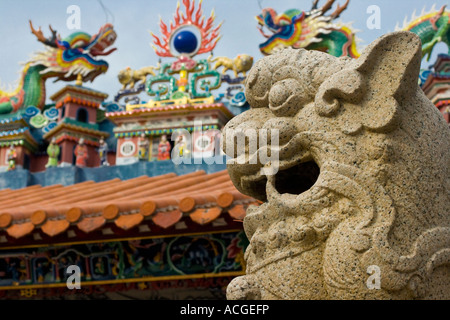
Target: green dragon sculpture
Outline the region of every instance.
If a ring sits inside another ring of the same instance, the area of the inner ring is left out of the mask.
[[[263,9],[261,14],[256,17],[259,25],[259,31],[267,40],[259,45],[261,52],[266,55],[271,54],[281,49],[289,47],[323,51],[337,57],[346,56],[356,58],[360,55],[356,48],[356,40],[354,32],[347,26],[332,22],[348,7],[349,0],[344,5],[340,6],[330,15],[325,15],[331,8],[335,0],[328,0],[322,7],[318,8],[318,0],[314,0],[311,11],[304,11],[296,9],[288,10],[281,14],[277,14],[275,10],[271,8],[267,8]],[[263,28],[267,28],[271,33],[266,35]]]
[[[99,75],[106,72],[108,68],[108,63],[103,60],[95,60],[95,56],[108,55],[113,52],[116,48],[104,51],[115,42],[117,36],[111,24],[106,24],[100,28],[99,32],[92,36],[83,32],[76,32],[63,39],[50,27],[52,34],[51,38],[45,38],[40,28],[35,30],[30,20],[31,32],[36,36],[38,40],[46,46],[46,51],[37,53],[31,60],[26,63],[23,69],[17,89],[11,92],[5,92],[0,90],[0,114],[8,114],[20,112],[30,106],[34,106],[40,109],[44,108],[45,100],[45,81],[49,78],[58,78],[55,80],[70,81],[77,80],[78,84],[88,81],[92,81]]]
[[[328,0],[322,7],[318,8],[318,0],[314,0],[312,9],[308,12],[292,8],[279,15],[273,8],[264,8],[261,14],[256,17],[259,30],[267,40],[259,45],[261,52],[266,55],[271,54],[280,49],[290,47],[324,51],[334,56],[349,56],[353,58],[360,57],[356,47],[354,33],[346,26],[333,23],[348,6],[349,0],[343,5],[338,7],[331,15],[326,16],[325,13],[330,10],[335,0]],[[429,60],[433,49],[438,42],[445,42],[450,49],[449,12],[445,10],[445,5],[437,12],[434,7],[427,14],[423,10],[419,18],[414,15],[409,23],[406,18],[402,28],[396,27],[396,31],[402,30],[416,33],[422,41],[422,56]],[[266,34],[263,29],[268,29],[272,34]]]
[[[437,43],[442,42],[446,44],[449,50],[448,52],[450,55],[450,31],[449,27],[450,17],[450,12],[446,11],[446,5],[444,5],[437,12],[433,6],[430,12],[425,13],[423,9],[421,15],[417,18],[414,13],[411,21],[407,22],[405,17],[404,24],[402,30],[410,31],[418,35],[422,42],[422,57],[429,61],[432,51]],[[401,30],[397,25],[395,30]]]

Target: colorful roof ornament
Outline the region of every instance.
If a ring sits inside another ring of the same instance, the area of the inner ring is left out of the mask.
[[[261,52],[266,55],[270,55],[276,51],[288,47],[301,48],[324,51],[334,56],[349,56],[353,58],[359,57],[356,47],[356,41],[354,33],[348,26],[333,22],[348,6],[349,0],[342,6],[338,5],[335,11],[329,15],[325,15],[332,7],[335,0],[328,0],[322,7],[318,8],[318,4],[319,0],[314,0],[313,5],[310,11],[305,11],[297,9],[290,9],[279,15],[273,8],[265,8],[256,18],[259,25],[258,29],[267,40],[259,45]],[[266,28],[270,33],[266,34],[263,29]]]
[[[25,111],[24,116],[25,119],[32,128],[37,129],[43,129],[43,131],[49,130],[50,128],[55,126],[59,116],[59,113],[55,107],[51,107],[42,112],[37,108],[33,106],[29,106]]]
[[[183,0],[184,13],[180,11],[182,6],[178,3],[173,19],[169,24],[160,19],[161,36],[151,33],[153,40],[152,46],[158,56],[176,58],[175,61],[162,63],[161,59],[156,66],[149,66],[134,70],[128,67],[119,72],[118,81],[122,84],[122,88],[115,97],[117,104],[123,96],[126,103],[126,110],[158,108],[166,106],[196,104],[214,103],[221,100],[214,97],[212,91],[219,88],[224,82],[235,85],[239,85],[241,94],[230,104],[234,107],[243,107],[246,103],[242,84],[248,71],[253,66],[253,58],[246,54],[239,54],[233,59],[226,57],[218,57],[214,58],[212,52],[221,37],[219,31],[222,23],[215,25],[214,10],[208,18],[203,15],[202,1],[200,0],[197,7],[194,0]],[[145,90],[152,100],[143,103],[137,95]],[[207,59],[195,60],[194,56],[211,52]],[[225,73],[231,70],[235,77]],[[221,68],[221,73],[217,70]]]
[[[206,98],[211,96],[211,90],[216,89],[221,85],[220,75],[216,70],[212,70],[210,66],[210,59],[197,61],[192,59],[195,55],[210,52],[214,49],[220,37],[219,32],[221,24],[214,26],[215,17],[214,10],[206,21],[202,10],[202,1],[199,1],[198,7],[195,9],[195,1],[183,0],[185,12],[180,14],[180,3],[178,3],[174,17],[174,21],[170,22],[170,28],[161,18],[160,23],[162,39],[152,33],[154,40],[153,48],[159,57],[174,57],[178,59],[171,63],[167,63],[159,67],[159,75],[149,78],[146,84],[146,91],[155,101],[184,99],[184,97],[192,99]],[[189,80],[189,73],[193,74]]]
[[[205,22],[205,17],[202,10],[202,0],[200,0],[197,9],[195,7],[195,1],[187,0],[183,0],[183,4],[185,8],[185,12],[180,14],[180,3],[178,2],[176,11],[174,15],[174,21],[170,23],[170,28],[160,19],[161,39],[157,36],[151,33],[154,39],[154,45],[152,45],[157,55],[161,57],[175,57],[186,56],[191,57],[195,55],[210,52],[214,49],[220,37],[219,30],[222,23],[214,27],[215,17],[213,10],[210,16]]]
[[[422,57],[425,58],[429,61],[432,51],[437,43],[442,42],[446,44],[449,50],[448,52],[450,55],[450,27],[449,29],[450,12],[445,10],[447,5],[442,6],[439,10],[435,10],[435,3],[429,12],[425,13],[425,7],[418,18],[414,12],[410,21],[408,22],[406,16],[402,28],[397,25],[395,29],[398,30],[406,30],[417,34],[421,38],[422,44]]]
[[[245,214],[245,210],[250,204],[259,205],[258,201],[237,191],[225,170],[207,175],[205,171],[197,171],[183,175],[171,173],[154,177],[142,176],[127,180],[114,179],[96,183],[89,181],[69,186],[55,185],[45,187],[35,186],[13,191],[0,191],[0,236],[6,235],[16,239],[21,238],[33,232],[41,232],[51,237],[61,234],[69,229],[71,225],[87,233],[100,229],[110,222],[122,229],[127,230],[137,225],[150,223],[150,228],[156,229],[160,227],[174,231],[174,225],[181,221],[192,222],[202,226],[214,221],[221,216],[229,220],[227,212],[233,209],[231,216],[239,213],[241,219]],[[23,199],[19,204],[15,199],[21,195]],[[0,246],[4,244],[0,241]]]
[[[46,67],[40,74],[47,75],[56,73],[58,80],[67,81],[71,81],[76,79],[81,82],[92,81],[99,75],[106,72],[108,68],[108,63],[103,60],[97,60],[96,56],[105,56],[110,54],[116,50],[116,48],[105,50],[115,42],[117,35],[112,24],[106,24],[101,27],[98,33],[92,36],[84,32],[76,32],[63,39],[56,35],[56,31],[50,27],[52,34],[52,38],[48,39],[44,37],[41,29],[35,30],[30,20],[30,28],[39,41],[45,44],[48,47],[46,52],[36,54],[32,61],[32,65],[42,65]]]
[[[35,29],[30,21],[31,32],[36,36],[37,40],[45,45],[46,50],[42,52],[36,53],[32,59],[25,64],[17,89],[11,92],[5,92],[0,90],[0,114],[7,114],[21,110],[30,106],[35,106],[39,109],[43,109],[45,102],[45,80],[51,77],[55,77],[59,80],[66,81],[78,80],[76,84],[81,86],[82,82],[92,81],[99,75],[106,72],[108,68],[108,63],[103,60],[97,59],[97,56],[108,55],[116,49],[107,50],[115,41],[117,36],[114,30],[113,25],[107,24],[101,27],[98,33],[92,36],[83,32],[76,32],[62,39],[50,25],[50,30],[52,34],[51,38],[46,38],[42,32],[41,28]]]

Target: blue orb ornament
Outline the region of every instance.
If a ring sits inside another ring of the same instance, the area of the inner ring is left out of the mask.
[[[173,45],[176,51],[182,54],[182,53],[191,54],[197,49],[198,41],[198,40],[196,36],[193,32],[186,30],[185,30],[178,32],[175,36],[173,41]]]

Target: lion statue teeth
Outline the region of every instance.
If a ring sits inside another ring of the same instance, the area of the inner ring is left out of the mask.
[[[410,32],[401,31],[385,35],[370,44],[358,59],[338,58],[322,52],[288,48],[258,61],[248,74],[246,81],[246,96],[251,108],[228,122],[223,131],[223,149],[232,159],[227,162],[228,173],[238,190],[262,201],[263,205],[250,207],[244,220],[244,229],[251,242],[245,253],[246,275],[234,279],[227,288],[227,299],[450,299],[450,216],[448,206],[450,202],[450,131],[443,117],[417,84],[421,60],[421,43],[418,36]],[[267,139],[250,139],[250,129],[260,132],[270,132]],[[264,152],[279,155],[276,160],[266,161],[260,155]]]
[[[213,69],[217,70],[218,68],[223,67],[222,74],[229,70],[233,71],[236,78],[241,72],[245,78],[246,72],[250,70],[253,64],[253,57],[246,54],[239,54],[236,58],[232,59],[227,57],[219,57],[212,59],[208,59],[212,62],[216,62]]]

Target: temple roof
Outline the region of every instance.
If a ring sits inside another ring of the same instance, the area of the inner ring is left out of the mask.
[[[67,85],[55,93],[51,96],[50,97],[51,100],[55,101],[61,98],[64,94],[77,93],[78,93],[82,95],[87,95],[93,97],[95,97],[101,100],[107,99],[108,95],[108,94],[89,88],[81,86],[73,85]]]
[[[106,132],[98,130],[99,126],[97,124],[93,124],[85,123],[68,118],[65,118],[61,121],[52,129],[43,136],[46,139],[55,135],[58,132],[67,129],[71,131],[80,132],[96,136],[108,137],[110,134]]]
[[[12,115],[6,115],[5,117],[3,114],[1,118],[0,116],[0,125],[11,124],[9,123],[20,122],[20,121],[24,122],[22,115],[20,113],[16,113]]]
[[[44,187],[32,186],[18,190],[7,189],[0,191],[0,245],[24,237],[39,234],[38,239],[53,237],[62,234],[70,229],[89,233],[107,225],[112,225],[119,230],[125,231],[137,226],[146,225],[146,228],[162,230],[173,228],[177,228],[177,224],[192,224],[202,227],[221,218],[230,221],[243,219],[246,207],[250,204],[258,202],[254,199],[244,195],[235,189],[226,170],[207,175],[203,170],[179,176],[173,173],[153,177],[143,176],[124,181],[117,178],[102,182],[87,181],[69,186],[55,185]]]
[[[438,56],[436,60],[433,65],[430,66],[430,68],[434,68],[437,73],[439,73],[444,68],[446,63],[447,63],[447,65],[450,60],[450,55],[446,54],[438,54]]]
[[[109,119],[114,121],[119,118],[130,117],[141,117],[143,116],[161,112],[179,112],[181,111],[188,112],[206,110],[211,110],[215,109],[220,110],[228,117],[232,119],[233,115],[227,108],[223,103],[214,103],[212,104],[196,104],[172,105],[156,107],[130,110],[113,112],[106,113],[105,116]]]

